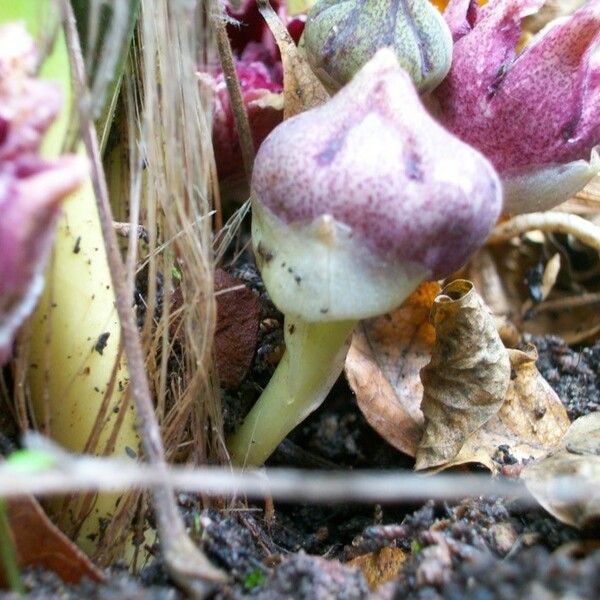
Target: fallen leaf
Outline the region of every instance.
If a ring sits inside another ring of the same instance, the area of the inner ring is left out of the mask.
[[[385,547],[375,552],[356,557],[348,562],[348,566],[354,567],[360,569],[364,576],[371,590],[376,590],[379,586],[396,578],[400,571],[407,557],[407,553],[400,548],[390,547]]]
[[[368,422],[386,441],[399,450],[411,456],[415,455],[422,432],[423,417],[420,407],[423,390],[419,371],[428,363],[432,346],[435,339],[435,330],[429,322],[429,315],[433,302],[441,288],[437,282],[423,283],[396,311],[377,318],[361,322],[356,330],[346,359],[345,370],[348,381],[357,398],[358,406]]]
[[[227,389],[233,389],[239,386],[242,382],[251,365],[257,343],[260,318],[260,308],[258,300],[252,291],[244,285],[242,281],[220,269],[216,269],[215,274],[215,287],[217,310],[217,319],[215,333],[215,358],[217,371],[221,385]]]
[[[321,83],[312,71],[308,63],[294,42],[289,33],[267,0],[257,0],[258,8],[275,38],[281,54],[282,60],[284,84],[284,119],[288,118],[325,102],[329,99],[329,95]]]
[[[64,581],[68,583],[77,583],[84,577],[97,581],[104,581],[104,575],[75,544],[71,541],[54,525],[50,521],[36,500],[31,497],[25,496],[7,501],[9,522],[20,567],[39,567],[53,571]],[[0,561],[0,583],[5,584],[5,578]]]
[[[430,408],[439,422],[431,424],[433,452],[437,452],[435,466],[439,470],[466,463],[480,463],[495,472],[501,467],[494,459],[500,446],[506,446],[511,456],[520,462],[545,455],[558,444],[569,425],[567,413],[561,401],[536,368],[537,351],[532,345],[525,351],[505,349],[494,330],[499,324],[479,298],[471,283],[459,280],[444,289],[441,298],[436,299],[441,287],[435,282],[423,284],[393,313],[361,323],[355,332],[345,366],[346,376],[357,398],[358,406],[368,422],[389,444],[414,457],[425,428],[420,403],[424,393],[419,371],[428,364],[435,343],[442,346],[438,351],[437,374],[428,373],[430,380],[440,387],[428,390],[430,398],[437,393],[441,405]],[[484,416],[480,406],[469,406],[473,399],[484,398],[489,389],[495,389],[496,404],[483,406]],[[435,300],[435,321],[443,333],[437,340],[435,330],[428,320]],[[441,319],[451,319],[442,326]],[[482,332],[492,341],[486,342]],[[456,392],[460,405],[456,405]],[[455,422],[461,419],[464,426]],[[447,458],[440,457],[445,451]]]
[[[530,346],[526,352],[518,350],[508,350],[512,374],[505,401],[495,415],[467,439],[456,457],[443,466],[446,468],[466,463],[479,462],[494,472],[498,472],[499,466],[493,459],[499,446],[508,446],[511,456],[521,462],[533,458],[544,456],[557,446],[570,425],[566,410],[558,396],[537,369],[536,362],[538,355],[534,346]]]
[[[558,449],[548,456],[531,463],[525,467],[521,474],[529,490],[543,508],[559,520],[570,525],[582,528],[600,520],[600,411],[579,418],[573,422],[564,436]],[[569,497],[570,492],[578,487],[573,483],[588,487],[589,492],[577,498]],[[566,484],[564,477],[575,478]]]
[[[455,280],[445,287],[435,301],[432,309],[431,318],[436,330],[436,339],[429,364],[421,370],[421,379],[424,387],[423,400],[421,406],[425,419],[425,430],[416,455],[416,469],[424,469],[443,465],[455,458],[468,438],[498,412],[505,399],[510,379],[510,363],[508,353],[498,335],[492,315],[469,281]]]

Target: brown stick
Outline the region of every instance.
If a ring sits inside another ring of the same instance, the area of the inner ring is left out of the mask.
[[[143,352],[128,291],[126,272],[120,255],[112,217],[107,187],[94,125],[90,117],[89,91],[85,83],[85,69],[74,16],[70,2],[62,0],[64,23],[77,101],[80,130],[91,164],[91,176],[109,265],[116,298],[116,308],[120,320],[124,350],[130,372],[130,389],[136,405],[140,434],[147,459],[157,473],[166,474],[168,469],[158,423],[155,416],[151,392],[146,374]],[[194,598],[204,598],[210,593],[215,583],[226,580],[224,573],[212,566],[206,558],[189,538],[178,510],[172,486],[165,482],[153,488],[154,505],[159,534],[167,566],[172,577]]]
[[[254,144],[247,114],[244,103],[240,85],[235,68],[234,59],[229,39],[227,33],[223,10],[218,2],[213,2],[212,21],[215,28],[218,52],[228,92],[240,145],[245,173],[249,184],[251,179],[255,153]]]

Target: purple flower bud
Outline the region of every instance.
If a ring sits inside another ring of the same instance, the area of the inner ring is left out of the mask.
[[[580,190],[600,169],[600,160],[593,150],[600,142],[600,0],[590,0],[570,17],[553,21],[531,40],[519,55],[516,50],[521,34],[521,21],[544,5],[544,0],[492,0],[481,9],[474,0],[451,0],[445,14],[455,41],[452,67],[446,79],[433,93],[439,104],[439,119],[449,130],[484,153],[498,170],[505,187],[505,208],[512,213],[550,208]]]
[[[424,278],[441,278],[455,271],[482,244],[494,224],[501,208],[501,186],[491,165],[482,155],[446,131],[425,110],[411,81],[389,48],[379,51],[344,89],[327,103],[283,122],[266,138],[257,155],[253,176],[253,242],[263,277],[275,304],[286,314],[295,314],[308,321],[363,318],[384,312],[396,306]]]
[[[21,25],[7,25],[0,28],[0,366],[9,358],[15,332],[34,307],[43,285],[42,275],[52,242],[55,224],[60,211],[60,201],[79,185],[85,173],[85,163],[77,157],[64,157],[53,161],[42,159],[38,153],[42,137],[55,118],[60,107],[60,97],[54,85],[30,77],[36,58],[32,41]]]

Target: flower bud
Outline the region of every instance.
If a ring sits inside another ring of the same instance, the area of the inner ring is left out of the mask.
[[[257,155],[253,175],[253,242],[262,276],[275,304],[286,314],[297,315],[307,321],[358,319],[384,313],[400,304],[421,280],[446,277],[463,264],[483,242],[495,223],[501,207],[501,187],[493,168],[482,155],[446,131],[425,110],[408,75],[399,65],[391,49],[380,50],[352,81],[327,103],[283,122],[266,138]]]
[[[326,87],[334,92],[347,83],[353,76],[381,47],[392,47],[400,64],[410,75],[419,91],[428,91],[436,87],[447,73],[450,67],[452,52],[452,42],[450,32],[439,11],[427,0],[319,0],[311,10],[304,30],[303,41],[309,63]]]

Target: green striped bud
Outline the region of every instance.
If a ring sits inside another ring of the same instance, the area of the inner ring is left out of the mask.
[[[430,91],[440,83],[450,68],[452,52],[452,40],[450,32],[441,14],[428,0],[318,0],[310,12],[304,31],[303,42],[309,62],[317,75],[330,91],[336,91],[348,82],[358,70],[372,58],[378,49],[390,46],[395,52],[399,63],[409,74],[418,89],[423,92]]]

